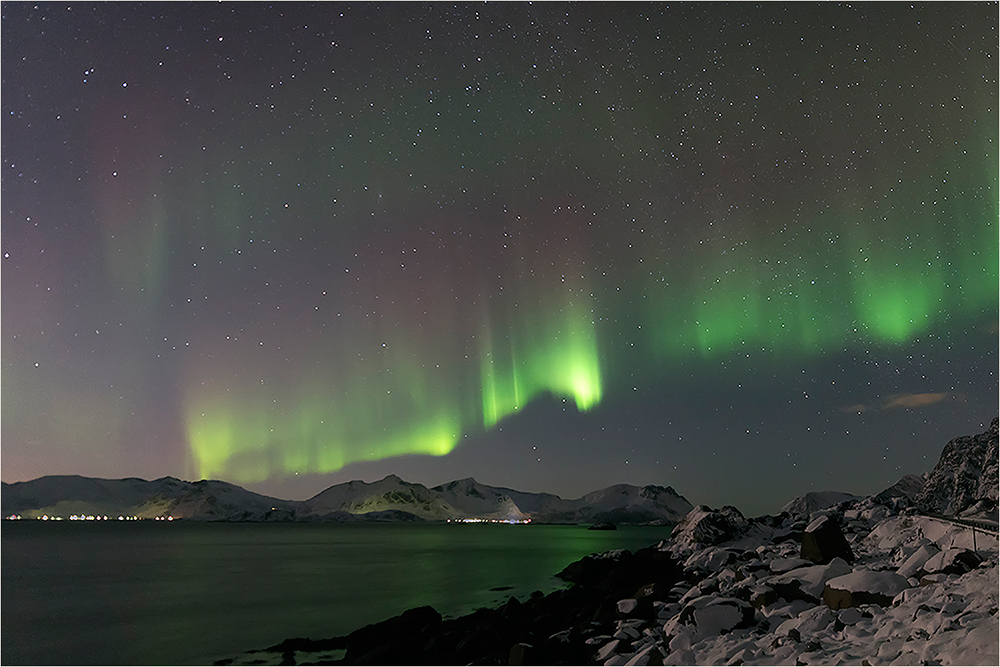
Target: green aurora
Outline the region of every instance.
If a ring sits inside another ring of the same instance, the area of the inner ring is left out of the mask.
[[[251,3],[215,6],[100,4],[83,11],[13,2],[5,7],[4,75],[3,444],[5,481],[56,473],[216,478],[273,490],[310,474],[495,475],[493,482],[552,490],[625,481],[700,483],[690,498],[721,499],[741,483],[748,498],[760,496],[751,470],[773,494],[791,493],[795,460],[826,476],[832,454],[864,462],[870,485],[920,464],[912,444],[959,433],[995,408],[999,271],[996,5],[626,3],[468,5]],[[914,420],[924,431],[905,433],[903,410],[882,409],[896,393],[941,396]],[[549,409],[571,413],[554,434]]]
[[[206,391],[191,389],[185,411],[190,452],[198,476],[256,482],[278,474],[335,472],[348,464],[410,454],[442,456],[452,452],[464,435],[490,429],[545,392],[571,402],[580,412],[596,408],[607,391],[622,392],[623,386],[608,387],[608,377],[622,377],[626,355],[617,356],[610,341],[622,334],[594,296],[596,290],[584,279],[568,290],[563,279],[541,287],[534,279],[521,293],[541,292],[544,296],[516,308],[502,298],[458,330],[471,332],[472,350],[458,344],[450,352],[428,339],[400,334],[379,353],[375,364],[359,363],[350,374],[327,372],[310,383],[283,387],[278,391]],[[639,296],[647,305],[629,344],[651,363],[642,374],[644,381],[690,359],[710,360],[759,353],[813,356],[848,348],[894,348],[958,322],[973,321],[997,312],[998,257],[996,215],[969,216],[945,225],[932,212],[901,211],[912,223],[894,225],[895,235],[865,238],[864,226],[852,221],[839,232],[833,227],[798,241],[795,253],[756,252],[762,244],[748,241],[719,260],[678,272],[679,289],[672,282],[646,284]],[[979,189],[983,209],[995,188]],[[945,234],[964,237],[962,244],[946,242]],[[395,331],[414,331],[401,320]],[[489,310],[505,312],[505,317],[490,317]],[[430,369],[425,359],[441,360]],[[431,335],[454,336],[454,330]]]

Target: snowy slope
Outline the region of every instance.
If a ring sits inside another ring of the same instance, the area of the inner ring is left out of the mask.
[[[821,492],[810,492],[791,501],[782,507],[780,512],[785,512],[797,516],[807,516],[815,512],[841,503],[846,501],[857,500],[858,496],[848,493],[836,491],[823,491]]]
[[[641,487],[624,484],[618,484],[589,493],[576,500],[568,501],[564,509],[549,515],[551,520],[586,521],[606,521],[630,523],[659,522],[676,523],[693,509],[691,503],[675,492],[672,488],[652,485]]]
[[[610,634],[589,639],[595,661],[607,665],[668,665],[901,664],[994,665],[998,664],[998,553],[996,537],[980,534],[975,542],[970,530],[927,517],[894,513],[875,521],[862,518],[870,499],[849,502],[843,512],[857,518],[841,522],[858,560],[851,566],[837,557],[828,565],[814,565],[798,559],[800,544],[788,536],[796,517],[762,517],[746,520],[733,508],[696,507],[658,548],[673,554],[684,564],[684,577],[673,589],[646,603],[647,613],[625,612]],[[633,599],[618,602],[618,609],[639,610]]]
[[[441,498],[460,511],[470,516],[496,511],[497,506],[508,499],[522,512],[532,515],[540,516],[563,506],[567,502],[554,494],[524,492],[502,487],[494,487],[480,483],[472,478],[465,478],[434,487],[430,490],[440,494]]]
[[[75,514],[92,515],[154,517],[167,516],[200,520],[286,520],[294,515],[297,503],[261,495],[222,481],[188,482],[169,477],[151,481],[134,478],[111,480],[69,476],[49,476],[30,481],[3,485],[2,515],[22,514],[28,517],[47,515],[68,517]]]
[[[422,485],[406,482],[395,475],[390,475],[372,484],[357,480],[331,487],[303,502],[302,515],[320,517],[339,512],[347,512],[351,514],[367,514],[372,512],[403,511],[424,519],[442,520],[461,515],[460,511],[453,507],[438,494]]]
[[[425,519],[438,520],[469,518],[525,518],[545,522],[591,522],[608,520],[628,523],[675,522],[690,510],[691,504],[669,487],[618,485],[593,492],[575,500],[565,500],[553,494],[531,493],[481,484],[470,477],[430,488],[407,482],[391,475],[375,483],[355,481],[333,486],[303,503],[303,516],[321,517],[334,512],[362,513],[376,511],[395,510],[408,512]]]

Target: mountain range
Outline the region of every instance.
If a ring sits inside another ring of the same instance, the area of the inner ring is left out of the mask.
[[[304,501],[290,501],[257,494],[227,482],[212,480],[189,482],[167,477],[151,481],[134,478],[115,480],[70,476],[49,476],[30,481],[2,485],[0,500],[3,517],[20,516],[25,518],[87,516],[190,519],[205,521],[437,521],[470,519],[554,523],[583,523],[604,522],[643,524],[675,524],[692,509],[692,504],[669,487],[617,485],[596,491],[571,501],[552,494],[526,492],[482,484],[470,477],[430,488],[390,475],[375,482],[353,481],[335,485]]]
[[[617,484],[568,501],[554,494],[525,492],[482,484],[469,477],[433,487],[407,482],[393,474],[375,482],[353,481],[335,485],[304,501],[290,501],[258,494],[218,479],[189,482],[167,477],[151,481],[133,478],[115,480],[70,476],[50,476],[13,484],[3,483],[0,498],[3,517],[18,516],[26,518],[86,516],[190,519],[204,521],[440,521],[469,519],[555,523],[583,523],[676,524],[694,508],[690,502],[670,487]],[[924,511],[955,515],[996,515],[998,487],[998,421],[995,417],[985,433],[955,438],[946,445],[934,470],[922,475],[907,475],[873,498],[881,505],[911,506]],[[782,512],[805,515],[835,505],[860,499],[855,495],[836,491],[811,492],[784,505]]]

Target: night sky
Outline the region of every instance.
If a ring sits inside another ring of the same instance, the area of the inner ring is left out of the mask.
[[[875,493],[907,473],[929,472],[948,438],[983,431],[998,407],[998,13],[996,4],[576,4],[3,4],[2,26],[2,477],[7,483],[52,474],[222,479],[283,498],[306,498],[334,483],[393,474],[431,486],[470,475],[485,483],[572,497],[616,483],[671,485],[695,504],[735,504],[748,514],[770,512],[809,489]]]

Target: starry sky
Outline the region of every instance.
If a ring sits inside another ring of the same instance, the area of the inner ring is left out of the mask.
[[[2,478],[10,482],[51,474],[222,479],[283,498],[307,498],[335,482],[395,475],[431,486],[470,475],[485,483],[572,497],[615,483],[671,485],[695,504],[735,504],[748,514],[770,512],[809,489],[875,493],[907,473],[929,472],[949,438],[984,430],[998,406],[998,14],[996,4],[708,4],[3,3],[2,16]]]

